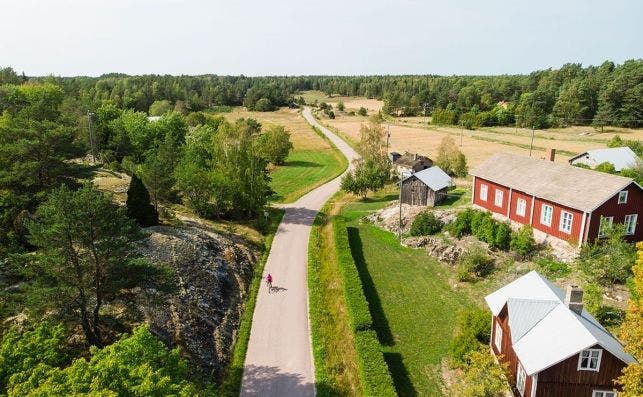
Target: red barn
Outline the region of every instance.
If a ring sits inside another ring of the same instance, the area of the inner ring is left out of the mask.
[[[582,291],[576,287],[568,287],[567,294],[533,270],[484,298],[492,312],[491,337],[490,344],[493,352],[501,361],[509,364],[509,381],[517,396],[528,397],[617,397],[618,389],[614,382],[626,365],[636,360],[623,350],[623,346],[582,307]]]
[[[521,224],[530,224],[533,228],[555,237],[578,245],[601,237],[601,232],[614,223],[626,224],[626,237],[629,242],[643,241],[643,227],[637,227],[643,208],[643,188],[630,178],[584,169],[566,164],[505,153],[497,153],[469,173],[473,176],[473,203],[478,206]]]

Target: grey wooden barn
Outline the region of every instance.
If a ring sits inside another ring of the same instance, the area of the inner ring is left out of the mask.
[[[402,180],[401,185],[401,203],[419,206],[429,206],[433,207],[443,201],[447,196],[447,190],[452,184],[452,178],[436,165],[413,174]]]

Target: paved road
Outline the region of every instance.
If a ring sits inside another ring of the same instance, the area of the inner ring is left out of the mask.
[[[264,282],[261,285],[255,309],[241,388],[241,396],[283,397],[296,396],[315,396],[314,371],[308,314],[307,259],[308,244],[311,226],[318,211],[329,198],[340,188],[340,176],[308,193],[296,202],[285,206],[285,214],[275,236],[263,275],[270,273],[273,277],[273,292],[269,294]],[[303,110],[303,117],[312,125],[320,129],[341,151],[350,161],[357,156],[350,146],[315,120],[309,107]]]

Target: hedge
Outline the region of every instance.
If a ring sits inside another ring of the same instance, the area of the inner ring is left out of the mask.
[[[381,350],[381,346],[378,340],[376,332],[371,330],[355,332],[355,341],[358,358],[358,367],[362,385],[365,396],[371,396],[384,397],[397,395],[388,367]]]
[[[348,311],[349,319],[353,332],[371,329],[373,325],[373,321],[371,316],[367,298],[364,293],[362,283],[356,265],[352,256],[347,230],[344,219],[336,215],[332,220],[333,231],[335,238],[335,249],[343,283],[343,289]]]

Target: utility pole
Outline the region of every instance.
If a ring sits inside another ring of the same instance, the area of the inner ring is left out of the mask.
[[[399,192],[399,216],[398,233],[398,237],[399,241],[401,241],[402,235],[402,203],[401,199],[402,187],[402,178],[403,176],[400,172]]]
[[[391,123],[387,124],[387,134],[386,149],[387,157],[389,153],[390,133],[390,124]]]
[[[88,119],[88,129],[92,159],[92,164],[95,164],[96,160],[96,156],[95,149],[93,133],[92,126],[92,116],[95,114],[89,111],[88,111],[87,115]]]
[[[532,133],[530,145],[529,156],[530,158],[532,154],[533,145],[535,130],[535,126],[532,126]]]
[[[426,120],[424,120],[428,123],[427,115],[426,111],[427,109],[427,104],[426,101],[423,105],[423,110],[424,116]]]

